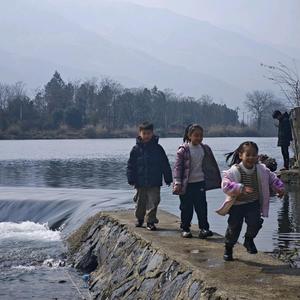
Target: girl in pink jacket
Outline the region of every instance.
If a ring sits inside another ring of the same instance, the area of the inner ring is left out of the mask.
[[[228,153],[226,161],[232,158],[230,164],[231,168],[225,172],[222,182],[222,188],[227,197],[221,208],[216,212],[221,215],[225,215],[229,212],[228,225],[225,237],[225,244],[224,261],[233,261],[232,251],[233,253],[233,248],[239,237],[244,220],[248,226],[245,234],[244,246],[250,254],[256,254],[257,250],[254,243],[254,239],[261,228],[263,223],[261,216],[268,217],[270,194],[270,189],[277,193],[280,198],[284,195],[284,186],[281,180],[277,178],[275,174],[270,171],[265,165],[258,163],[258,147],[256,143],[250,141],[246,141],[239,146],[235,151]]]
[[[178,148],[174,170],[174,188],[173,193],[179,195],[180,200],[181,220],[182,237],[187,238],[191,238],[192,234],[190,230],[191,223],[193,216],[194,209],[198,217],[199,233],[199,238],[204,239],[213,235],[208,222],[207,211],[206,191],[218,188],[221,186],[221,175],[216,161],[212,151],[209,146],[203,143],[203,128],[197,124],[191,124],[186,129],[184,137],[184,143]]]

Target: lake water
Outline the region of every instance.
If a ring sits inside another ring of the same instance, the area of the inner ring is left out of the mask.
[[[133,208],[133,189],[128,186],[126,178],[126,164],[130,150],[135,143],[135,139],[107,139],[103,140],[48,140],[0,141],[0,299],[76,299],[77,295],[71,285],[58,278],[65,278],[65,272],[73,272],[66,267],[59,267],[60,262],[64,260],[65,253],[62,238],[79,226],[90,216],[101,210]],[[259,250],[271,252],[275,250],[300,248],[300,191],[291,189],[283,200],[271,198],[270,217],[265,222],[256,240]],[[245,138],[208,138],[204,140],[213,150],[221,170],[226,169],[224,154],[235,149]],[[219,216],[214,212],[224,200],[224,194],[219,190],[208,192],[209,220],[213,231],[224,234],[227,218]],[[258,145],[261,153],[265,153],[277,159],[280,168],[282,164],[280,150],[276,145],[276,138],[252,138]],[[163,186],[162,191],[162,200],[159,207],[179,216],[179,198],[171,194],[171,188]],[[159,140],[164,148],[173,166],[176,150],[182,139],[174,138],[164,138]]]

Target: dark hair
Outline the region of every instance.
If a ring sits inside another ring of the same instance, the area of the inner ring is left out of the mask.
[[[153,131],[154,129],[154,127],[152,123],[147,122],[143,122],[143,123],[139,125],[139,131],[146,130],[148,130]]]
[[[199,130],[203,132],[204,131],[202,127],[198,124],[189,124],[186,128],[184,133],[183,142],[188,142],[190,141],[189,137],[194,131]]]
[[[225,154],[226,158],[226,162],[228,162],[231,157],[231,160],[229,164],[229,166],[231,166],[235,164],[240,163],[241,161],[239,157],[239,154],[244,152],[246,146],[250,146],[254,148],[258,154],[258,149],[259,151],[257,144],[251,141],[246,141],[239,145],[239,146],[235,151],[231,152]]]
[[[282,115],[282,114],[279,110],[275,110],[272,114],[273,119],[275,119]]]
[[[185,129],[183,138],[183,142],[189,141],[188,140],[189,127],[193,124],[189,124]]]

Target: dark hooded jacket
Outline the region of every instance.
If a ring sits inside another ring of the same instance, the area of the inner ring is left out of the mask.
[[[289,114],[286,112],[285,111],[281,120],[279,120],[278,133],[278,146],[286,146],[291,144],[289,143],[293,140],[292,135],[291,126],[289,118]]]
[[[164,177],[164,181],[169,185],[172,181],[172,171],[170,166],[169,161],[164,150],[162,146],[158,144],[159,137],[155,136],[147,143],[143,143],[140,137],[137,137],[136,144],[133,148],[130,153],[130,157],[127,164],[127,175],[128,183],[137,187],[151,187],[162,186],[162,177]]]

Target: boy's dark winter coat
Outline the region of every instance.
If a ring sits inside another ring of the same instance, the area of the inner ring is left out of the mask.
[[[140,137],[137,138],[136,144],[131,151],[127,166],[127,175],[128,183],[137,187],[153,187],[162,185],[162,175],[167,185],[171,184],[172,180],[172,173],[168,159],[162,146],[158,144],[159,137],[154,136],[148,143],[143,143]]]

